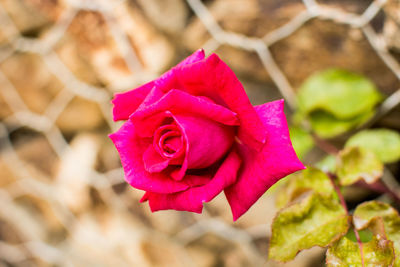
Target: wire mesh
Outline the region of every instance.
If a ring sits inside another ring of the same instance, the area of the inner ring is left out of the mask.
[[[0,49],[0,64],[18,53],[30,53],[40,57],[48,70],[61,82],[62,88],[41,113],[30,109],[4,71],[0,69],[0,94],[11,112],[0,123],[0,157],[4,168],[10,169],[10,175],[17,177],[14,181],[0,188],[0,219],[13,227],[18,236],[15,242],[0,240],[0,259],[11,264],[20,264],[74,266],[168,266],[142,256],[153,246],[165,253],[172,250],[175,255],[169,255],[171,266],[174,261],[184,266],[199,266],[188,251],[187,245],[211,232],[237,246],[252,266],[272,265],[266,261],[266,252],[256,247],[255,240],[268,234],[267,225],[263,224],[248,228],[235,226],[216,216],[206,212],[201,216],[184,215],[181,229],[172,234],[148,225],[145,220],[136,219],[134,204],[138,197],[132,194],[132,190],[116,190],[117,186],[123,184],[123,172],[120,166],[102,173],[92,165],[100,148],[97,136],[83,136],[78,140],[70,141],[56,124],[60,115],[73,100],[78,97],[97,104],[109,129],[113,131],[119,126],[112,121],[110,100],[115,89],[112,85],[105,86],[86,83],[79,79],[60,58],[55,48],[62,38],[79,12],[85,10],[101,13],[119,52],[132,74],[124,84],[140,84],[144,78],[156,75],[145,70],[117,17],[116,10],[125,8],[126,1],[85,1],[67,0],[64,11],[43,37],[27,37],[22,35],[0,0],[0,15],[1,29],[7,41]],[[390,53],[382,36],[375,32],[370,23],[388,1],[382,0],[373,1],[361,15],[341,11],[331,7],[323,6],[312,0],[302,0],[306,9],[282,26],[259,38],[252,37],[224,30],[217,22],[204,3],[199,0],[187,0],[187,4],[204,25],[212,37],[204,46],[208,54],[223,44],[256,53],[281,94],[292,108],[296,107],[295,94],[292,86],[270,52],[270,47],[300,29],[308,21],[315,18],[332,21],[360,29],[377,54],[398,79],[400,79],[400,65]],[[27,128],[41,134],[48,143],[61,163],[59,174],[54,180],[31,169],[17,151],[12,139],[12,133]],[[86,201],[82,195],[88,195],[88,188],[101,199],[102,205],[108,206],[107,213],[112,219],[106,219],[106,227],[100,215],[88,216],[75,210],[78,204]],[[62,228],[62,238],[54,241],[50,232],[44,225],[48,218],[33,215],[23,202],[24,197],[39,199],[43,209],[51,215],[51,220]],[[399,103],[400,94],[398,90],[381,104],[382,114]],[[148,240],[156,240],[154,244],[147,244]]]

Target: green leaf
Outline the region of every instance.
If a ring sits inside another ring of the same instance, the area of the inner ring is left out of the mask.
[[[323,172],[316,168],[307,165],[307,169],[304,170],[291,175],[286,178],[287,180],[286,184],[278,191],[276,201],[276,205],[278,208],[282,208],[295,199],[300,196],[307,191],[313,190],[311,191],[317,192],[326,197],[333,196],[337,198],[334,188],[328,176]]]
[[[298,96],[299,108],[306,113],[317,110],[324,110],[338,118],[342,119],[346,119],[354,117],[372,109],[382,98],[382,97],[372,82],[363,76],[345,70],[335,69],[330,69],[315,74],[308,78],[299,90]]]
[[[269,254],[269,258],[279,261],[288,261],[294,258],[299,251],[316,246],[326,247],[346,233],[348,228],[348,217],[343,207],[339,204],[337,200],[331,197],[326,198],[317,193],[309,193],[302,196],[298,202],[294,203],[280,211],[275,218],[272,224],[272,233],[270,241]]]
[[[395,131],[387,129],[371,129],[369,130],[364,130],[352,136],[346,143],[345,147],[352,146],[358,146],[373,151],[382,162],[387,163],[394,162],[400,159],[400,134]]]
[[[318,110],[314,111],[309,115],[311,126],[318,135],[324,138],[330,138],[336,136],[364,123],[374,115],[374,111],[372,110],[355,117],[348,119],[338,119],[329,113],[324,111]]]
[[[362,179],[368,183],[374,183],[382,176],[383,172],[383,165],[373,152],[357,147],[347,147],[339,153],[337,164],[337,174],[339,181],[341,185],[350,185]]]
[[[292,143],[298,157],[302,158],[313,148],[314,144],[313,140],[310,134],[304,130],[298,127],[290,127],[289,130]]]
[[[335,267],[362,266],[362,257],[364,260],[364,266],[368,267],[383,266],[392,266],[395,258],[393,244],[393,242],[387,240],[384,231],[381,230],[380,221],[375,221],[369,226],[368,230],[373,230],[367,232],[369,233],[368,242],[362,242],[362,256],[360,252],[360,247],[355,239],[354,230],[350,229],[348,233],[337,241],[327,250],[326,257],[326,263],[328,267]]]
[[[357,229],[361,229],[370,223],[373,219],[377,218],[381,218],[383,222],[385,232],[389,240],[393,241],[394,245],[395,253],[396,257],[394,266],[400,266],[400,217],[397,211],[388,204],[376,201],[368,201],[370,202],[365,202],[359,205],[354,212],[353,221]]]
[[[359,238],[360,236],[360,241],[364,243],[367,242],[371,241],[371,240],[373,236],[373,232],[368,229],[361,229],[363,230],[358,230]],[[347,238],[354,242],[357,242],[357,238],[353,229],[350,229],[346,235]]]
[[[332,137],[348,130],[360,124],[373,115],[374,109],[377,103],[381,101],[382,97],[373,83],[363,76],[343,70],[337,69],[331,69],[317,73],[308,78],[299,89],[298,98],[299,113],[308,116],[312,126],[316,133],[323,137]]]
[[[317,167],[322,170],[322,171],[327,172],[335,173],[336,171],[336,157],[332,155],[328,155],[316,164],[316,168]]]

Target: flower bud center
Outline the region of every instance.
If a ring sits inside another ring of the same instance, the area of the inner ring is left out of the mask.
[[[159,127],[156,131],[154,135],[153,144],[156,150],[162,156],[168,158],[176,157],[180,155],[180,154],[184,152],[183,145],[183,137],[178,126],[171,124],[170,125],[166,125]]]

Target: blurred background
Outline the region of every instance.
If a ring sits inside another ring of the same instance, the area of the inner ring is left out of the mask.
[[[316,71],[336,67],[362,74],[372,80],[386,97],[395,93],[400,86],[400,2],[379,0],[214,0],[0,0],[0,266],[193,266],[206,267],[229,266],[323,266],[324,249],[315,248],[300,253],[295,261],[285,264],[268,261],[267,252],[271,221],[275,214],[274,191],[268,192],[237,222],[233,223],[228,205],[222,194],[206,205],[202,215],[168,210],[151,214],[147,204],[138,204],[143,193],[126,185],[117,153],[107,136],[121,125],[112,121],[110,100],[113,93],[128,90],[156,77],[199,48],[204,48],[207,55],[214,51],[233,69],[244,85],[253,105],[285,97],[288,117],[295,105],[295,92],[306,78]],[[398,107],[382,118],[377,124],[400,131],[400,111]],[[314,151],[304,160],[309,163],[319,157],[318,151]]]

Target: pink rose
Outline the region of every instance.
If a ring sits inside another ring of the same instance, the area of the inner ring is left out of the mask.
[[[199,50],[165,73],[157,79],[128,92],[116,94],[112,102],[114,120],[127,120],[118,131],[110,135],[120,155],[127,182],[135,188],[146,191],[140,202],[148,201],[152,211],[171,209],[202,213],[203,203],[209,201],[224,190],[235,220],[243,214],[278,180],[304,167],[295,154],[289,136],[287,124],[283,109],[283,99],[253,107],[250,102],[240,82],[230,68],[214,53],[205,59],[204,50]]]

